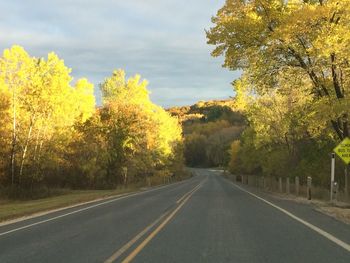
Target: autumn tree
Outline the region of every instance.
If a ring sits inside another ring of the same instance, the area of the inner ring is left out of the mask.
[[[269,0],[253,0],[249,1],[227,0],[224,6],[212,20],[214,27],[207,31],[208,43],[216,46],[211,55],[216,56],[225,55],[225,61],[224,66],[231,69],[243,69],[253,87],[255,93],[262,94],[270,89],[279,89],[281,79],[292,79],[296,76],[302,78],[305,82],[313,99],[312,104],[314,113],[308,117],[317,119],[319,125],[326,126],[329,122],[340,140],[349,135],[349,99],[347,95],[349,88],[349,65],[348,61],[349,53],[348,48],[350,40],[349,36],[350,2],[333,0],[325,1],[309,1],[295,0],[291,1]]]
[[[54,161],[59,166],[59,152],[64,151],[65,143],[75,122],[84,120],[90,116],[94,110],[93,86],[85,80],[78,80],[75,87],[70,86],[71,79],[70,69],[65,66],[63,61],[53,53],[48,54],[48,59],[31,57],[21,46],[14,46],[10,49],[6,49],[0,60],[0,68],[1,92],[3,96],[2,105],[8,105],[1,113],[7,115],[7,124],[2,127],[8,131],[1,131],[3,140],[10,146],[5,148],[8,154],[5,162],[10,169],[11,184],[20,186],[31,185],[36,181],[41,181],[44,175],[41,169]],[[8,119],[9,114],[11,118],[11,126]]]
[[[100,85],[103,97],[103,104],[89,120],[77,126],[78,137],[71,145],[73,151],[69,158],[74,160],[73,168],[77,177],[86,175],[86,182],[88,187],[107,188],[142,180],[148,175],[154,175],[161,172],[168,176],[182,169],[182,153],[179,149],[182,144],[182,131],[177,119],[173,117],[163,109],[151,102],[147,88],[147,81],[136,75],[127,79],[123,70],[115,70],[110,77],[106,78]]]
[[[212,19],[213,27],[207,31],[208,43],[215,46],[212,56],[225,56],[224,66],[230,69],[243,71],[242,78],[234,82],[237,104],[248,117],[249,126],[251,127],[253,144],[241,143],[240,151],[250,148],[270,153],[270,160],[275,160],[275,163],[265,162],[260,166],[261,170],[276,174],[283,170],[279,164],[285,162],[287,167],[290,163],[303,166],[307,157],[302,154],[309,151],[304,146],[317,151],[322,151],[325,158],[336,142],[349,136],[349,110],[350,106],[349,91],[349,39],[350,0],[309,1],[299,0],[288,1],[272,0],[227,0],[225,4]],[[313,160],[317,164],[317,158],[324,159],[319,156]],[[345,190],[347,184],[345,179]]]
[[[46,58],[31,57],[21,46],[14,46],[5,50],[0,60],[0,185],[10,187],[12,196],[20,197],[28,194],[33,197],[36,190],[42,197],[44,188],[49,192],[51,187],[96,188],[111,188],[144,179],[145,176],[158,174],[168,178],[182,171],[183,160],[182,153],[182,130],[178,120],[163,109],[151,102],[147,88],[147,82],[138,75],[127,79],[123,70],[117,70],[100,85],[103,96],[103,106],[95,108],[94,86],[85,77],[72,83],[71,71],[57,55],[51,51]]]
[[[242,131],[245,124],[243,115],[237,111],[233,100],[230,99],[226,100],[200,101],[193,105],[167,109],[173,116],[179,116],[182,121],[184,134],[184,155],[187,165],[192,166],[198,166],[207,167],[211,166],[222,167],[228,164],[229,160],[229,150],[232,140],[237,139]]]

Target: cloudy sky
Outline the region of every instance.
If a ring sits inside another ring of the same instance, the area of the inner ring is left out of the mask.
[[[149,87],[153,101],[165,107],[176,105],[186,105],[201,100],[226,98],[233,95],[230,82],[239,76],[238,72],[229,71],[221,67],[222,59],[215,59],[210,56],[211,46],[207,46],[204,29],[208,29],[211,25],[210,19],[223,4],[225,0],[2,0],[0,4],[0,46],[1,50],[9,47],[14,44],[18,44],[24,47],[32,56],[42,57],[52,50],[64,59],[67,66],[73,69],[72,74],[75,78],[86,77],[95,84],[97,98],[100,102],[98,84],[115,69],[121,68],[126,70],[128,76],[138,73],[149,81]]]

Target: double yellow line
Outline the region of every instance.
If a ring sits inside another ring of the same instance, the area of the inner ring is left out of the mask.
[[[131,262],[144,247],[163,229],[166,225],[176,214],[186,203],[197,190],[202,186],[204,182],[202,182],[185,194],[176,202],[178,206],[174,210],[166,212],[154,221],[118,250],[110,257],[104,263],[111,263],[115,261],[133,245],[148,232],[155,226],[159,223],[158,227],[154,230],[121,262],[126,263]]]

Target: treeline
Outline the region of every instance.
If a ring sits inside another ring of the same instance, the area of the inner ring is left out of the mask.
[[[239,137],[245,125],[245,120],[241,113],[235,110],[232,100],[223,100],[221,101],[209,101],[207,102],[201,101],[191,106],[175,107],[168,110],[173,116],[179,117],[182,122],[184,134],[184,155],[187,166],[195,167],[222,167],[227,165],[230,159],[229,152],[231,142]]]
[[[350,1],[250,1],[228,0],[213,19],[214,26],[207,33],[208,43],[214,45],[213,56],[225,55],[224,66],[230,69],[243,71],[242,77],[233,83],[236,94],[235,105],[247,118],[248,127],[240,139],[232,143],[230,166],[231,172],[240,173],[290,177],[299,176],[305,180],[307,176],[312,176],[315,183],[324,186],[329,186],[330,176],[330,154],[339,142],[349,136],[350,86],[350,27]],[[344,163],[338,160],[336,181],[344,188],[347,176],[344,176]]]
[[[39,189],[48,188],[113,188],[117,185],[140,181],[150,176],[175,176],[181,172],[183,163],[182,150],[182,131],[178,120],[161,108],[150,101],[147,89],[147,81],[141,79],[139,75],[126,79],[124,71],[117,70],[100,84],[104,105],[95,108],[94,86],[85,79],[79,79],[72,85],[71,71],[55,53],[49,53],[46,59],[31,57],[21,46],[14,46],[10,49],[6,49],[0,59],[0,187],[10,195],[32,194]]]

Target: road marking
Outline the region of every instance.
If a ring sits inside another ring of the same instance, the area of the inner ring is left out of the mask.
[[[187,196],[191,194],[191,192],[195,190],[199,185],[197,185],[197,186],[185,194],[179,199],[175,202],[178,204],[181,203]]]
[[[237,185],[231,182],[235,187],[248,194],[258,199],[275,208],[290,217],[304,225],[313,230],[324,237],[341,247],[350,252],[350,245],[343,241],[337,238],[331,234],[312,224],[296,216],[290,212],[266,200],[256,195]]]
[[[105,263],[109,263],[113,262],[117,259],[125,252],[143,236],[151,229],[156,225],[165,217],[171,212],[169,211],[163,214],[153,222],[149,225],[133,238],[122,247],[118,250],[110,257],[105,261]],[[182,199],[190,194],[202,184],[200,182],[200,184],[196,186],[188,192],[183,195],[177,202],[177,204],[179,200],[184,200]]]
[[[149,225],[143,230],[128,242],[121,248],[117,251],[109,258],[104,262],[106,263],[111,263],[115,261],[118,258],[126,251],[136,242],[143,236],[151,229],[157,224],[166,216],[171,212],[169,211],[163,214],[157,219]]]
[[[177,206],[175,210],[173,210],[171,214],[167,216],[165,220],[148,236],[144,239],[142,243],[131,252],[122,262],[123,263],[127,263],[131,262],[144,247],[162,230],[166,225],[176,214],[187,202],[196,191],[203,185],[204,181],[198,185],[188,193],[185,194],[186,198]]]
[[[149,190],[128,194],[123,194],[123,195],[113,199],[100,203],[83,208],[67,213],[54,217],[44,220],[20,227],[7,231],[0,233],[0,236],[2,236],[15,232],[32,227],[38,225],[48,222],[56,220],[67,216],[81,212],[100,206],[116,201],[118,201],[127,198],[139,195],[152,192],[158,190],[172,186],[177,185],[187,181],[182,181],[177,183],[176,183],[159,187]]]

